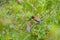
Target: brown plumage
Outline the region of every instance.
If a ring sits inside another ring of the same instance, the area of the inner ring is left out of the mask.
[[[41,19],[36,17],[37,16],[32,16],[32,19],[37,23],[38,23],[42,20]]]

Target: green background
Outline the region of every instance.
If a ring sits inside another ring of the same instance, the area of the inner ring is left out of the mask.
[[[23,0],[20,2],[17,0],[0,0],[0,40],[60,40],[60,0]],[[26,21],[32,16],[34,16],[32,15],[39,17],[37,18],[44,17],[42,23],[41,21],[41,25],[40,23],[38,24],[34,24],[31,19],[31,22],[32,28],[30,33],[27,32],[26,27]],[[47,35],[46,33],[45,29],[46,30],[48,31]]]

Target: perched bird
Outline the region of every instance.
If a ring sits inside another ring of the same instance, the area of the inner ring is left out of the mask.
[[[36,23],[42,22],[41,21],[41,19],[36,17],[37,16],[32,16],[32,18],[35,22]]]

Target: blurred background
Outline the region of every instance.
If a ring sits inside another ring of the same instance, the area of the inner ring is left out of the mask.
[[[0,40],[60,40],[60,0],[0,0]],[[31,15],[32,17],[33,15],[39,17],[37,18],[41,18],[42,16],[43,20],[42,19],[41,23],[37,24],[34,23],[32,19],[31,22],[31,24],[32,26],[30,34],[26,29],[26,25],[27,27],[26,22],[30,17],[31,19]]]

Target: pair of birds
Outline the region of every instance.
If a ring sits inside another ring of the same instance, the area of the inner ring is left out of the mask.
[[[35,16],[32,16],[31,18],[27,20],[26,25],[27,23],[26,27],[27,25],[26,29],[27,27],[27,33],[28,31],[30,34],[31,30],[32,27],[30,22],[32,18],[33,19],[35,24],[39,24],[37,23],[41,22],[41,19]]]

